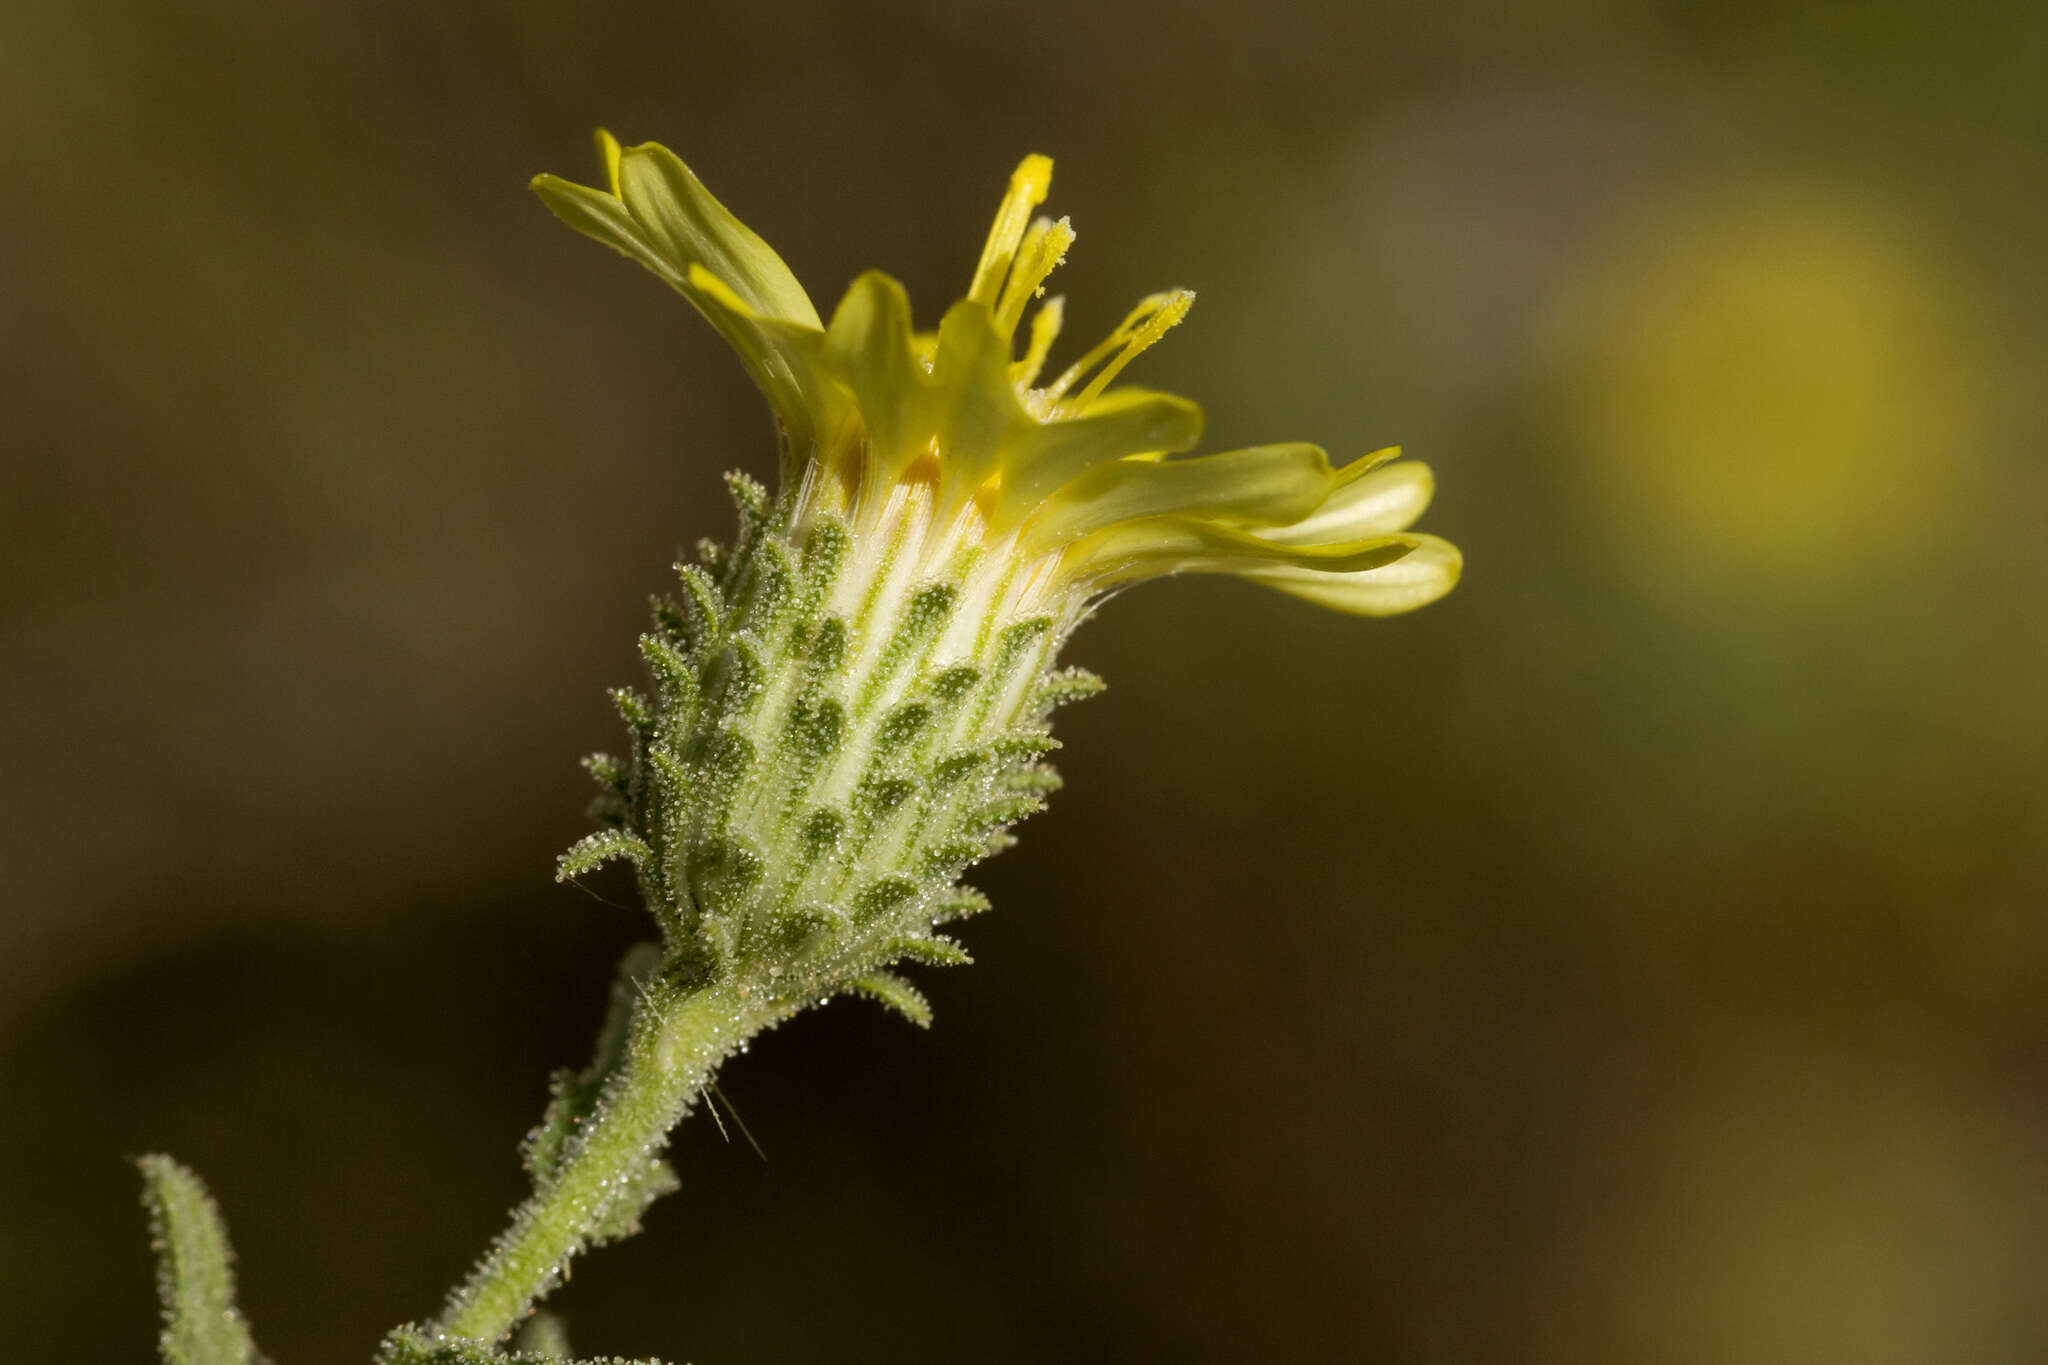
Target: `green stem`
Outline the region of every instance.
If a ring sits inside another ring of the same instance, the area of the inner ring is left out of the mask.
[[[559,1172],[516,1211],[513,1220],[466,1283],[453,1294],[432,1332],[492,1342],[507,1336],[534,1301],[554,1287],[571,1257],[584,1248],[634,1174],[643,1170],[721,1063],[752,1035],[788,1011],[774,1002],[750,1003],[743,991],[727,983],[687,990],[657,982],[649,983],[636,1014],[626,1057]]]

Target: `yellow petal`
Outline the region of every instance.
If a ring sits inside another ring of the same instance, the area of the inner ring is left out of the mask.
[[[1146,578],[1186,572],[1219,572],[1250,574],[1261,569],[1296,568],[1341,575],[1380,567],[1408,555],[1423,538],[1410,535],[1390,535],[1337,545],[1281,546],[1229,525],[1193,517],[1161,517],[1115,525],[1078,540],[1067,549],[1062,569],[1092,592]]]
[[[999,292],[1035,208],[1043,202],[1049,190],[1052,168],[1050,158],[1034,154],[1024,158],[1015,171],[981,254],[966,298],[994,310]]]
[[[700,264],[758,314],[820,329],[820,319],[805,292],[776,252],[721,205],[681,160],[666,148],[651,142],[622,151],[619,167],[619,195],[646,240],[667,258],[679,273]]]
[[[1161,460],[1128,458],[1097,466],[1057,491],[1032,520],[1026,551],[1039,552],[1116,523],[1169,515],[1201,517],[1246,527],[1274,526],[1297,521],[1325,501],[1336,481],[1324,451],[1314,445],[1295,443],[1259,447],[1189,459]]]
[[[1145,452],[1187,450],[1199,441],[1204,424],[1200,407],[1183,397],[1128,387],[1097,400],[1085,415],[1030,425],[1002,457],[1005,501],[1024,508],[1033,507],[1093,466]]]
[[[668,261],[647,239],[621,201],[612,196],[547,173],[534,176],[529,186],[560,221],[638,262],[673,285],[680,285],[684,274]]]
[[[635,260],[682,292],[731,344],[770,403],[784,429],[797,441],[809,441],[814,431],[819,388],[812,356],[817,346],[803,341],[801,325],[764,315],[721,278],[696,261],[677,262],[671,252],[656,244],[620,198],[546,174],[531,181],[535,193],[565,223]]]
[[[1263,537],[1285,545],[1347,541],[1404,530],[1418,519],[1433,496],[1434,482],[1429,466],[1411,461],[1375,466],[1368,457],[1339,472],[1337,487],[1322,505],[1298,522],[1259,531]]]
[[[926,380],[913,348],[910,303],[901,283],[878,271],[868,271],[857,278],[837,307],[823,340],[824,364],[851,390],[867,427],[869,455],[863,481],[870,486],[893,479],[923,440],[911,429],[917,414],[917,400]]]
[[[1436,601],[1454,588],[1462,573],[1462,555],[1455,546],[1432,535],[1415,535],[1407,538],[1417,542],[1407,555],[1382,567],[1349,573],[1333,573],[1297,565],[1271,565],[1240,570],[1240,575],[1325,607],[1361,616],[1388,616],[1410,611]]]
[[[616,198],[620,196],[620,168],[622,156],[621,143],[606,129],[600,128],[594,133],[601,159],[606,169],[607,181],[611,195]]]
[[[1009,345],[997,331],[990,308],[971,299],[956,302],[941,319],[923,417],[917,426],[931,434],[942,464],[960,496],[969,495],[994,470],[1008,445],[1036,425],[1022,407],[1009,380]]]
[[[785,453],[798,459],[809,455],[809,445],[844,400],[837,401],[822,371],[821,356],[824,335],[814,328],[760,314],[723,281],[701,265],[692,265],[679,289],[734,348],[798,448]]]

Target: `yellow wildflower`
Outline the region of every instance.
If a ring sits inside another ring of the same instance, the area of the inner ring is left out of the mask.
[[[1385,451],[1334,470],[1321,448],[1294,442],[1185,458],[1202,435],[1201,409],[1182,397],[1114,383],[1131,362],[1186,316],[1194,295],[1181,289],[1148,297],[1102,342],[1041,384],[1063,311],[1057,296],[1040,304],[1017,356],[1016,331],[1075,237],[1068,220],[1032,216],[1050,188],[1051,161],[1031,155],[1015,171],[964,297],[947,309],[935,332],[916,332],[907,295],[898,281],[872,270],[855,280],[826,324],[779,255],[721,205],[676,155],[656,143],[627,148],[599,133],[608,184],[599,190],[542,174],[533,187],[562,220],[641,263],[689,299],[733,346],[773,408],[782,436],[783,516],[794,541],[821,515],[844,518],[856,558],[871,571],[844,576],[841,591],[868,592],[877,576],[900,592],[929,577],[960,584],[963,602],[955,630],[1045,614],[1069,627],[1098,595],[1134,581],[1186,571],[1229,572],[1339,610],[1368,616],[1405,612],[1443,596],[1459,578],[1460,553],[1441,538],[1408,532],[1434,491],[1429,469]]]

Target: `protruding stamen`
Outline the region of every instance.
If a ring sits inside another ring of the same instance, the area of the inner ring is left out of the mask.
[[[1030,300],[1040,294],[1045,279],[1064,259],[1076,236],[1069,219],[1062,217],[1057,222],[1041,217],[1033,221],[1018,252],[996,312],[998,331],[1006,337],[1013,335]]]
[[[1045,198],[1049,190],[1052,167],[1050,158],[1035,154],[1026,157],[1014,172],[975,271],[968,297],[993,309],[1003,282],[1023,237],[1032,212]]]
[[[1056,401],[1095,366],[1115,354],[1070,406],[1077,407],[1095,399],[1124,368],[1185,317],[1195,298],[1193,291],[1183,289],[1147,296],[1111,334],[1070,367],[1044,391],[1046,401]]]
[[[1062,296],[1053,296],[1045,301],[1033,318],[1027,349],[1022,359],[1012,365],[1011,376],[1013,384],[1020,392],[1030,387],[1038,378],[1050,350],[1060,331],[1063,319],[1064,301]]]

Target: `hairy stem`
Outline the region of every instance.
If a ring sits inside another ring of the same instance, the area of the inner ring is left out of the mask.
[[[756,1032],[790,1013],[789,1003],[749,998],[746,989],[729,984],[684,988],[657,981],[646,984],[624,1062],[611,1081],[596,1112],[584,1122],[561,1168],[527,1200],[466,1283],[454,1292],[432,1331],[485,1342],[507,1337],[532,1304],[558,1283],[570,1258],[587,1246],[620,1195],[658,1154],[668,1135],[724,1060]]]

